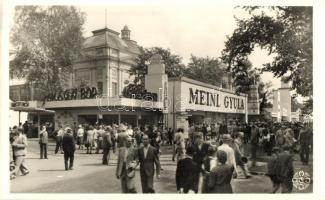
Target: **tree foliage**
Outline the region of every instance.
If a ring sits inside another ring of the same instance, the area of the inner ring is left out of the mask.
[[[184,66],[182,63],[182,58],[178,55],[172,54],[170,50],[159,47],[146,48],[140,47],[140,54],[136,59],[136,64],[132,66],[130,70],[130,74],[135,76],[134,83],[135,84],[145,85],[144,84],[144,78],[147,73],[148,64],[150,59],[153,55],[158,54],[161,56],[163,61],[165,65],[165,71],[169,78],[170,77],[177,77],[182,75],[183,73]]]
[[[83,40],[82,33],[82,27],[85,21],[84,13],[72,6],[53,6],[49,7],[35,6],[17,6],[15,9],[14,25],[11,30],[11,42],[13,47],[12,52],[13,58],[10,62],[10,77],[25,78],[28,84],[32,84],[33,86],[41,95],[38,100],[44,99],[48,95],[62,89],[62,84],[72,70],[72,64],[80,55]]]
[[[185,70],[184,69],[184,74],[186,77],[191,78],[196,80],[214,85],[221,87],[223,82],[222,78],[224,75],[226,71],[226,69],[223,65],[220,60],[213,58],[205,57],[197,57],[193,55],[192,55],[188,64]]]
[[[303,96],[312,96],[312,13],[312,7],[269,7],[268,15],[263,11],[264,7],[244,7],[250,14],[250,18],[246,19],[237,19],[237,27],[234,31],[231,37],[229,37],[225,44],[225,48],[222,54],[222,58],[232,70],[239,70],[242,60],[247,60],[249,55],[253,52],[255,47],[259,47],[268,50],[269,54],[276,55],[271,63],[265,63],[262,70],[272,72],[275,77],[284,77],[286,81],[291,81],[293,89],[299,94]]]

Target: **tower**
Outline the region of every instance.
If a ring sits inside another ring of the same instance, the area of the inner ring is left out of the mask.
[[[121,31],[121,38],[124,40],[130,40],[130,32],[131,32],[127,26],[125,25],[123,29]]]

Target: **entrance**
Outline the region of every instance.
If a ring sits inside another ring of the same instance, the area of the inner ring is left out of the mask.
[[[97,121],[97,115],[78,115],[78,123],[80,124],[84,124],[95,125]]]

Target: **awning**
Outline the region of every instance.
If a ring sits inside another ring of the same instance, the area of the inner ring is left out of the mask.
[[[17,106],[19,107],[11,107],[10,110],[23,112],[34,113],[55,113],[55,111],[51,110],[47,110],[43,108],[27,107]]]

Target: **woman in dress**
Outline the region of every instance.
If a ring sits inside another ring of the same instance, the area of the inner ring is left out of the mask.
[[[93,126],[90,126],[88,132],[87,130],[87,135],[86,144],[85,144],[87,148],[87,154],[92,154],[92,149],[94,145],[94,136],[95,132]]]

